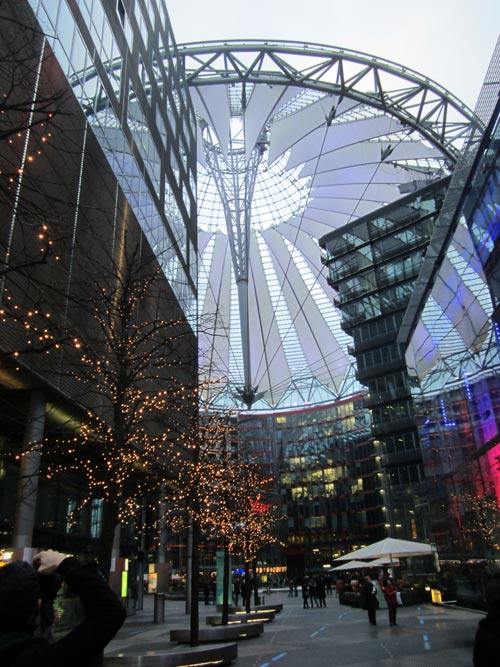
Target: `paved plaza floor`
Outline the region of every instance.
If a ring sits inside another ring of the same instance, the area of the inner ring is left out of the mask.
[[[377,626],[369,625],[366,611],[340,605],[335,596],[327,597],[327,608],[303,609],[301,597],[289,598],[286,591],[273,591],[264,601],[269,604],[283,603],[283,611],[270,623],[266,623],[263,636],[238,641],[238,658],[235,664],[239,667],[427,667],[471,667],[474,636],[478,622],[484,615],[475,611],[428,604],[398,608],[397,626],[390,627],[386,610],[377,611]],[[165,621],[161,624],[153,624],[153,596],[146,596],[143,609],[127,619],[122,629],[105,650],[105,656],[156,655],[172,649],[173,644],[169,640],[170,629],[189,627],[189,618],[185,612],[185,602],[166,600]],[[200,627],[205,627],[205,615],[214,614],[214,606],[200,605]]]

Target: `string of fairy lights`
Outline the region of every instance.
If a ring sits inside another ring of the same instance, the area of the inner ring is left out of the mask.
[[[44,205],[40,196],[40,174],[47,150],[54,147],[54,140],[57,135],[56,116],[63,95],[54,93],[52,98],[33,97],[30,89],[20,83],[16,86],[10,85],[4,90],[0,100],[0,138],[3,149],[0,167],[0,202],[10,214],[2,241],[2,255],[0,259],[0,318],[3,325],[14,325],[25,334],[16,336],[21,348],[9,351],[15,359],[24,353],[49,353],[54,348],[59,350],[62,340],[52,322],[52,309],[42,295],[40,278],[38,283],[27,278],[38,267],[60,261],[51,223],[59,220],[50,202]],[[24,98],[18,100],[19,90],[24,91]],[[29,306],[26,297],[28,290],[30,294]]]
[[[479,495],[473,495],[469,493],[463,493],[457,500],[458,503],[463,505],[461,531],[463,537],[468,537],[472,539],[478,536],[490,550],[497,549],[500,543],[500,527],[498,509],[498,502],[496,496]]]
[[[277,526],[282,519],[273,503],[260,503],[260,496],[272,487],[274,480],[271,476],[265,474],[259,464],[237,449],[227,447],[234,435],[234,426],[227,423],[227,419],[218,415],[209,415],[201,419],[199,425],[199,439],[195,446],[196,453],[194,457],[180,461],[170,494],[164,499],[168,508],[166,522],[174,532],[180,532],[189,523],[195,523],[204,541],[213,542],[227,549],[229,553],[240,557],[243,562],[251,562],[262,548],[278,543]]]

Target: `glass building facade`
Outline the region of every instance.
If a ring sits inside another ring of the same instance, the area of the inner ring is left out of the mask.
[[[497,511],[500,489],[499,463],[500,445],[498,441],[500,398],[500,386],[498,374],[491,368],[483,378],[477,378],[464,385],[443,391],[438,395],[415,398],[415,412],[419,427],[419,439],[428,491],[425,502],[428,517],[429,533],[443,560],[486,559],[494,557],[499,537]]]
[[[196,202],[195,117],[178,59],[174,59],[175,41],[164,1],[136,0],[132,2],[91,0],[68,4],[65,0],[34,0],[31,4],[50,45],[108,160],[110,167],[117,178],[144,233],[185,311],[195,327],[196,315],[197,253]]]
[[[485,271],[492,296],[495,310],[494,315],[495,322],[499,323],[500,285],[500,276],[499,272],[500,262],[499,251],[500,217],[499,211],[500,191],[499,165],[500,161],[500,104],[497,105],[485,134],[485,138],[479,152],[475,172],[470,187],[470,192],[464,205],[463,214],[466,219],[477,252]]]
[[[397,336],[404,313],[409,301],[441,208],[449,179],[445,179],[353,223],[346,227],[323,238],[320,243],[325,250],[330,283],[337,293],[338,304],[343,314],[343,327],[353,338],[358,378],[368,389],[367,405],[371,414],[373,441],[372,455],[378,463],[385,498],[378,506],[379,521],[391,537],[427,537],[424,499],[427,495],[418,432],[404,350],[397,342]]]
[[[292,410],[269,414],[240,414],[237,428],[239,445],[268,464],[275,477],[283,508],[286,526],[282,538],[286,546],[282,551],[282,557],[290,572],[296,577],[307,569],[331,563],[334,558],[358,545],[379,538],[385,530],[380,517],[380,507],[383,501],[380,476],[372,452],[369,412],[365,408],[365,398],[361,394],[339,403],[298,410]]]
[[[28,524],[19,541],[80,553],[97,554],[104,537],[103,487],[87,499],[87,482],[81,466],[74,466],[56,477],[47,472],[54,466],[56,443],[71,440],[81,446],[81,424],[88,412],[109,423],[108,385],[84,375],[85,353],[106,348],[100,331],[114,329],[108,318],[113,301],[130,289],[125,304],[136,304],[131,326],[153,345],[154,332],[164,328],[162,355],[141,386],[135,385],[138,392],[178,391],[180,387],[197,387],[196,292],[196,230],[194,114],[181,71],[167,65],[173,39],[164,3],[81,2],[21,2],[6,6],[1,25],[1,61],[0,213],[5,222],[0,232],[0,288],[1,315],[0,344],[0,547],[12,547],[16,515],[20,506],[19,477],[25,475],[30,482],[32,533]],[[184,433],[196,416],[196,406],[181,399],[175,410],[171,404],[163,411],[177,421],[178,432]],[[136,533],[131,523],[121,533],[122,555],[137,557]],[[29,474],[19,472],[24,447],[33,447],[38,458]],[[152,288],[141,301],[131,289],[134,280]],[[171,348],[174,333],[180,340]],[[109,365],[116,359],[103,355]]]

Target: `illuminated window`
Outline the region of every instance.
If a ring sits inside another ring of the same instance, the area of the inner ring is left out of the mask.
[[[92,538],[98,538],[101,536],[102,528],[102,499],[93,499],[91,503],[90,531]]]

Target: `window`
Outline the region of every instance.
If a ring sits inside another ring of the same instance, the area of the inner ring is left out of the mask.
[[[122,0],[118,0],[117,3],[117,12],[121,22],[123,26],[125,22],[125,8]]]
[[[78,527],[79,519],[79,513],[77,507],[77,501],[73,499],[69,499],[67,503],[66,518],[66,533],[74,533]]]
[[[103,502],[102,499],[93,499],[91,502],[90,532],[92,538],[98,539],[101,535],[102,529],[102,506]]]

